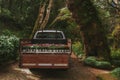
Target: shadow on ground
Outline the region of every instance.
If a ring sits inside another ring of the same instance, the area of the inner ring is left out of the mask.
[[[88,69],[89,68],[85,66],[76,59],[72,59],[71,61],[71,65],[69,69],[68,70],[64,70],[52,69],[53,70],[49,69],[30,69],[30,70],[26,68],[24,69],[25,68],[20,68],[18,67],[18,63],[13,64],[8,67],[8,66],[5,68],[0,70],[0,80],[96,80],[96,76]]]
[[[30,69],[31,72],[35,75],[39,76],[41,79],[42,80],[62,80],[60,79],[65,80],[69,79],[67,78],[72,76],[68,76],[71,74],[69,74],[69,70],[55,69],[50,70],[52,69]]]
[[[49,69],[31,69],[29,70],[33,73],[32,74],[39,76],[37,77],[40,77],[40,80],[96,80],[96,76],[87,69],[87,67],[86,67],[80,63],[75,59],[72,59],[71,65],[69,69],[65,70],[66,69],[62,70],[64,69],[51,69],[53,70]]]

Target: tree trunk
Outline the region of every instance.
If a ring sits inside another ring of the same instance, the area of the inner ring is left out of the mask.
[[[111,59],[110,58],[110,50],[108,46],[107,40],[105,32],[104,27],[102,24],[100,19],[99,18],[97,14],[97,10],[96,9],[93,5],[94,4],[90,1],[92,0],[68,0],[67,3],[69,5],[67,5],[69,9],[72,13],[72,15],[76,22],[79,24],[81,33],[82,40],[84,44],[84,51],[87,57],[88,56],[94,56],[106,59],[107,60]]]
[[[39,28],[40,29],[44,29],[46,25],[47,24],[49,19],[50,13],[52,6],[53,0],[50,0],[47,8],[46,15],[43,22]]]
[[[4,4],[4,0],[1,0],[1,13],[3,13]]]
[[[9,0],[8,10],[9,8],[10,12],[12,10],[13,0]]]
[[[33,28],[32,33],[30,37],[31,38],[32,38],[35,32],[36,31],[37,31],[39,27],[42,23],[44,15],[45,9],[45,7],[46,3],[43,4],[43,5],[39,7],[39,13],[37,19]]]
[[[49,3],[48,6],[46,6],[47,0],[43,3],[41,5],[43,6],[40,6],[40,8],[39,8],[39,13],[36,21],[32,31],[33,30],[31,35],[30,38],[32,38],[35,32],[38,30],[43,29],[46,27],[46,24],[48,23],[49,17],[50,16],[50,12],[52,7],[53,0],[49,0]],[[46,9],[46,8],[48,8]],[[46,10],[46,11],[45,11]]]

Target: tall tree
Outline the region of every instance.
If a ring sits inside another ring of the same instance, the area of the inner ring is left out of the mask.
[[[33,28],[32,34],[31,34],[30,38],[32,38],[32,37],[36,31],[36,30],[43,29],[44,29],[46,25],[48,22],[50,14],[51,8],[52,8],[53,0],[46,0],[42,3],[40,3],[40,6],[38,15],[37,19]]]
[[[69,9],[72,13],[72,15],[76,22],[79,24],[81,33],[82,40],[84,44],[84,50],[86,54],[86,56],[96,56],[101,58],[101,57],[107,60],[111,59],[110,58],[110,50],[108,46],[106,35],[104,28],[104,27],[101,22],[100,18],[98,17],[98,13],[96,9],[91,1],[92,0],[67,0],[67,5]]]

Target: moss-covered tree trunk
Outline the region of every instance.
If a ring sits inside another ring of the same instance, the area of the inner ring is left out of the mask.
[[[107,60],[111,59],[110,58],[110,50],[108,46],[106,35],[104,28],[104,26],[102,25],[97,13],[97,11],[92,2],[90,1],[92,0],[68,0],[67,3],[67,5],[69,9],[72,13],[72,15],[76,22],[79,24],[81,33],[82,40],[84,44],[84,50],[86,54],[86,56],[95,56],[106,59]]]

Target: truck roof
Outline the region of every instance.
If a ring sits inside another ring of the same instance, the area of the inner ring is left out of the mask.
[[[38,30],[40,31],[36,31],[39,32],[63,32],[59,30]]]

